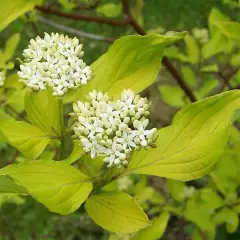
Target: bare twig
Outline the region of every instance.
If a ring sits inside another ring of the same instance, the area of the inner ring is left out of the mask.
[[[38,17],[38,21],[53,27],[63,31],[67,32],[71,34],[73,34],[79,37],[95,40],[100,41],[104,41],[110,43],[114,42],[114,40],[97,35],[90,33],[88,33],[81,31],[65,26],[61,24],[56,23],[52,21],[42,17]]]
[[[218,90],[218,94],[219,93],[223,92],[225,87],[226,87],[227,85],[230,90],[235,88],[231,86],[230,81],[233,76],[238,72],[240,68],[239,67],[235,69],[227,74],[223,74],[222,72],[218,72],[217,75],[223,79],[223,83],[221,85]]]
[[[201,236],[203,240],[208,240],[206,233],[204,232],[200,229],[199,229]]]
[[[13,163],[14,163],[14,162],[17,158],[19,155],[19,154],[18,150],[16,150],[11,159],[9,163],[9,165]]]
[[[188,97],[189,98],[191,102],[195,102],[197,100],[193,92],[189,87],[180,74],[167,57],[163,57],[162,63],[163,61],[163,63],[167,68],[177,82],[178,84]]]
[[[162,61],[165,66],[169,71],[190,100],[191,102],[195,102],[197,100],[194,94],[190,88],[188,86],[178,71],[167,57],[163,57],[163,59]],[[129,3],[129,0],[122,0],[123,9],[125,16],[126,21],[132,26],[137,33],[141,35],[145,35],[147,34],[143,28],[136,22],[132,16]]]
[[[36,6],[35,9],[45,13],[54,15],[67,18],[70,19],[86,21],[90,22],[94,22],[99,23],[106,24],[114,26],[122,26],[127,24],[127,22],[125,21],[119,21],[114,19],[102,17],[92,16],[80,15],[71,13],[67,13],[63,12],[53,9],[41,6]]]

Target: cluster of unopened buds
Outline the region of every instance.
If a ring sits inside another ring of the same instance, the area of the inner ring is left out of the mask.
[[[115,165],[121,167],[128,164],[128,161],[134,149],[138,150],[142,148],[153,147],[155,146],[156,137],[156,129],[154,128],[147,131],[149,111],[150,104],[147,99],[134,94],[131,90],[123,90],[120,100],[112,100],[107,93],[98,92],[95,90],[89,93],[89,101],[85,102],[79,101],[73,105],[74,112],[70,114],[74,120],[73,129],[76,135],[80,140],[82,146],[85,152],[90,152],[91,158],[95,158],[97,156],[104,156],[104,161],[108,164],[108,168]]]
[[[193,36],[201,43],[203,44],[207,42],[208,42],[209,38],[209,34],[207,29],[203,28],[199,29],[201,28],[195,28],[191,31],[193,32]]]
[[[4,86],[4,83],[6,78],[5,71],[1,71],[0,74],[0,87]]]
[[[91,68],[80,58],[85,54],[82,50],[82,46],[77,38],[70,38],[67,36],[52,33],[51,35],[45,33],[44,38],[37,37],[31,40],[27,50],[26,48],[23,53],[24,59],[24,63],[20,65],[21,71],[18,72],[19,80],[25,84],[31,91],[37,92],[41,90],[45,90],[48,86],[53,89],[53,95],[58,96],[62,96],[71,89],[77,89],[80,85],[85,84],[92,78],[92,73]]]

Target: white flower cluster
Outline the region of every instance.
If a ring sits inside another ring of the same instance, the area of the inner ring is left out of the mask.
[[[37,37],[36,40],[32,39],[27,49],[25,49],[23,55],[25,58],[24,63],[20,67],[21,71],[17,72],[21,81],[32,91],[37,91],[44,90],[48,87],[53,88],[53,95],[58,96],[62,96],[70,89],[77,89],[80,85],[85,84],[91,79],[92,75],[91,69],[81,58],[83,55],[82,46],[77,38],[70,38],[67,36],[52,33],[51,35],[45,33],[44,38]]]
[[[203,28],[202,29],[198,28],[195,28],[192,30],[194,38],[196,38],[199,42],[203,44],[207,42],[209,39],[209,34],[207,29]]]
[[[0,74],[0,86],[1,88],[4,84],[6,78],[5,71],[1,71]]]
[[[149,121],[146,117],[149,115],[149,104],[147,99],[134,94],[131,90],[124,90],[121,94],[121,100],[112,101],[106,92],[106,94],[104,94],[95,90],[89,93],[89,101],[84,103],[79,101],[73,105],[74,113],[70,114],[74,119],[73,129],[76,135],[80,140],[84,150],[91,153],[92,159],[96,156],[105,156],[104,162],[108,163],[108,167],[115,165],[121,166],[128,164],[128,160],[131,154],[134,149],[139,149],[142,147],[153,146],[156,139],[156,129],[147,130],[147,128]]]

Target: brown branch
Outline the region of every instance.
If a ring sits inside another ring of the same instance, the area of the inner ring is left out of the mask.
[[[208,240],[208,238],[205,232],[203,232],[199,227],[200,234],[203,240]]]
[[[194,94],[182,77],[178,71],[167,57],[163,57],[162,62],[174,78],[185,93],[187,95],[191,102],[195,102],[197,100]],[[125,14],[125,18],[129,25],[131,25],[136,32],[141,35],[145,35],[147,34],[144,29],[140,26],[132,16],[129,3],[129,0],[122,0],[122,4],[124,13]]]
[[[230,90],[234,89],[235,88],[231,86],[230,81],[233,76],[238,72],[240,68],[239,67],[235,69],[227,74],[225,74],[225,75],[221,72],[216,73],[217,75],[223,79],[223,83],[221,85],[218,90],[218,94],[219,93],[223,92],[224,89],[227,85]]]
[[[163,57],[162,63],[163,61],[163,63],[172,75],[177,82],[178,84],[188,97],[189,98],[191,102],[193,102],[197,101],[197,100],[194,94],[187,84],[181,76],[180,74],[167,57]]]
[[[11,159],[9,163],[9,165],[14,163],[17,158],[19,155],[19,154],[18,150],[16,150]]]
[[[114,19],[101,17],[93,16],[80,15],[71,13],[67,13],[59,11],[58,10],[45,7],[41,6],[35,6],[35,9],[45,13],[54,15],[70,19],[86,21],[90,22],[94,22],[99,23],[106,24],[114,26],[122,26],[128,24],[128,22],[124,21],[119,21]]]

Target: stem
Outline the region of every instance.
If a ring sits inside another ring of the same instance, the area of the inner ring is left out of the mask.
[[[220,87],[218,91],[218,93],[219,93],[223,92],[225,87],[226,87],[227,85],[230,90],[233,89],[235,89],[229,84],[231,83],[229,83],[231,79],[240,69],[239,67],[235,69],[229,73],[225,75],[222,73],[220,72],[216,74],[221,77],[223,80],[224,81]]]
[[[13,163],[14,163],[14,162],[17,158],[19,155],[19,154],[18,150],[16,150],[9,163],[9,165]]]

